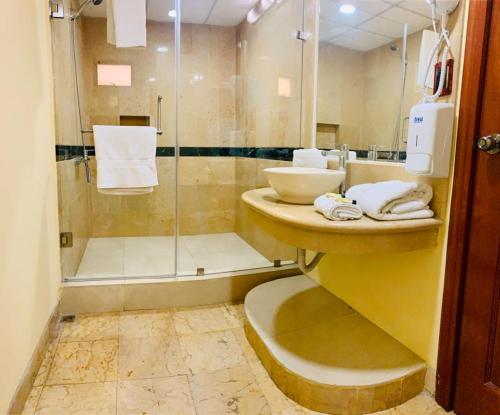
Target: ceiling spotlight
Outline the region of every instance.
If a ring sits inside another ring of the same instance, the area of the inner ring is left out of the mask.
[[[176,11],[177,10],[173,9],[169,11],[168,14],[169,17],[174,18],[176,17]]]
[[[157,51],[161,53],[166,53],[168,51],[168,47],[164,46],[161,46],[157,48]]]
[[[150,82],[155,82],[156,80],[156,78],[152,77],[147,80]]]
[[[356,10],[356,9],[353,5],[347,4],[343,4],[339,7],[339,11],[344,14],[351,14],[355,12]]]

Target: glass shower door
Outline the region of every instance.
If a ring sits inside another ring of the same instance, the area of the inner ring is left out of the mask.
[[[176,117],[175,57],[174,25],[169,16],[166,2],[150,2],[147,12],[147,47],[117,48],[107,37],[107,15],[105,2],[98,5],[88,4],[77,18],[51,19],[52,28],[55,86],[55,95],[59,190],[59,204],[61,231],[66,233],[66,242],[72,236],[73,241],[60,249],[64,280],[112,279],[175,276],[176,219],[175,152]],[[156,163],[159,185],[150,193],[131,195],[108,194],[97,188],[97,170],[92,129],[94,125],[157,127]],[[81,161],[84,145],[90,156],[91,182],[86,183],[85,166]],[[72,12],[69,0],[64,7]]]
[[[246,190],[269,186],[262,172],[263,168],[290,164],[293,149],[300,146],[301,123],[302,42],[296,39],[296,31],[301,29],[303,20],[303,0],[286,0],[277,2],[266,9],[264,2],[225,0],[213,0],[202,2],[182,1],[180,16],[180,47],[178,54],[180,60],[178,116],[178,226],[177,275],[202,275],[276,266],[295,259],[296,251],[293,247],[285,246],[255,227],[248,220],[245,206],[241,202],[241,194]]]

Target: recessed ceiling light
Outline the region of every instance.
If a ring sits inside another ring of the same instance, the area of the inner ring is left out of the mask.
[[[152,77],[147,80],[150,82],[155,82],[156,80],[156,78]]]
[[[353,5],[347,4],[343,4],[339,7],[339,11],[344,14],[351,14],[355,12],[356,10],[356,9]]]
[[[168,14],[169,17],[174,18],[176,17],[176,11],[177,10],[173,9],[169,11]]]
[[[161,46],[157,48],[157,51],[161,53],[164,53],[168,51],[168,47],[164,46]]]

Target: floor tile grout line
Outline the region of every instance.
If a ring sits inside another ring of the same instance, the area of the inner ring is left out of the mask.
[[[192,383],[190,377],[194,376],[192,375],[186,374],[186,379],[188,386],[188,388],[190,395],[191,400],[195,414],[198,415],[202,415],[200,414],[199,414],[198,407],[194,398],[194,392],[192,387],[191,384]]]
[[[116,354],[116,373],[115,394],[115,415],[119,414],[118,413],[118,393],[120,378],[119,380],[120,366],[120,337],[119,337],[118,338]],[[119,336],[120,332],[120,317],[118,317],[117,327],[118,335]]]
[[[35,403],[34,408],[33,414],[29,414],[32,415],[36,414],[41,398],[43,391],[44,393],[45,385],[41,385],[40,388],[41,388],[40,393],[39,393]],[[27,400],[24,405],[25,407],[27,402]],[[24,411],[24,406],[23,408],[23,413]],[[32,388],[33,390],[33,387]],[[31,391],[30,392],[31,394]]]
[[[45,376],[41,386],[43,387],[48,386],[47,384],[47,380],[48,380],[53,367],[53,365],[61,340],[62,333],[64,329],[64,323],[58,323],[63,325],[60,329],[60,331],[56,337],[56,342],[47,370],[46,376]],[[50,348],[50,343],[49,346]],[[42,391],[43,393],[43,388]],[[38,401],[37,404],[38,406]]]
[[[35,405],[34,414],[36,414],[43,393],[46,387],[48,387],[47,382],[49,378],[59,345],[64,328],[64,323],[58,322],[56,328],[57,334],[55,338],[55,344],[52,356],[51,357],[50,362],[47,369],[47,373],[42,383],[40,393],[38,397]],[[48,353],[48,350],[45,352]],[[50,342],[49,345],[50,348]]]

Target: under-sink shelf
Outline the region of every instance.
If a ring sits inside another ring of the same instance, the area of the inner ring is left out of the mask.
[[[410,350],[351,308],[337,297],[304,275],[267,282],[252,289],[245,298],[245,311],[247,319],[245,327],[247,338],[274,382],[287,396],[309,409],[323,413],[357,415],[376,412],[394,407],[414,397],[423,390],[426,371],[425,363]]]
[[[260,227],[274,236],[279,240],[293,246],[312,251],[348,255],[358,255],[380,253],[405,252],[428,248],[435,246],[440,228],[444,223],[441,219],[435,218],[393,221],[378,221],[364,216],[361,220],[345,221],[331,221],[325,218],[310,205],[295,205],[281,202],[273,188],[262,188],[245,192],[242,196],[242,200],[249,208],[249,217]]]

